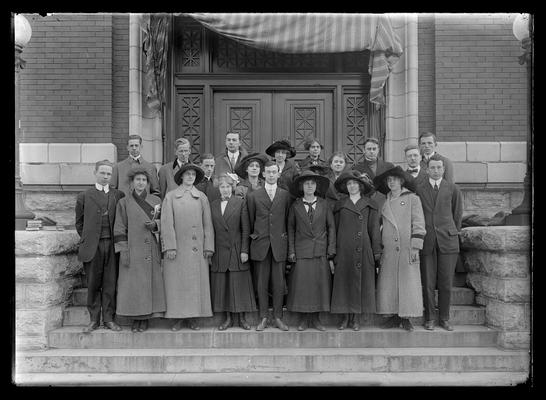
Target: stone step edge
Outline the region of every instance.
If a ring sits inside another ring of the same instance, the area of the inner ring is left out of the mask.
[[[14,381],[18,386],[41,386],[45,385],[60,386],[116,386],[120,385],[131,386],[308,386],[513,386],[525,383],[529,377],[529,372],[406,372],[389,373],[363,372],[359,373],[347,372],[340,373],[332,372],[298,372],[292,373],[246,372],[244,373],[133,373],[33,373],[15,374]]]

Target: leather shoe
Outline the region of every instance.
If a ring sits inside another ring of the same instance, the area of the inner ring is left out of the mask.
[[[321,323],[318,317],[314,317],[316,318],[313,318],[311,323],[314,328],[320,331],[325,331],[326,329]]]
[[[240,314],[239,317],[239,326],[244,329],[246,330],[250,330],[251,328],[250,326],[243,315],[244,314]]]
[[[256,330],[257,331],[263,331],[268,325],[268,321],[266,317],[262,318],[261,322],[257,325]]]
[[[147,330],[148,328],[148,320],[142,320],[139,325],[138,330],[139,332],[143,332]]]
[[[137,333],[138,332],[140,327],[141,321],[137,320],[133,320],[132,327],[131,325],[131,330],[133,333]]]
[[[410,318],[402,318],[401,322],[403,329],[410,332],[414,330],[414,326],[413,325],[409,319]]]
[[[428,320],[426,321],[425,322],[424,327],[426,330],[430,330],[430,331],[434,330],[434,321],[432,320]]]
[[[280,318],[275,318],[275,326],[279,329],[284,331],[288,331],[289,329],[289,327],[285,324],[284,323]]]
[[[300,318],[297,328],[298,331],[302,331],[306,330],[307,326],[307,317],[306,315],[302,315]]]
[[[84,333],[89,333],[95,330],[100,326],[99,323],[100,322],[92,322],[88,324],[83,330]]]
[[[182,327],[182,320],[178,320],[171,326],[171,330],[174,331],[179,331]]]
[[[190,319],[188,324],[190,329],[195,330],[200,330],[200,328],[197,323],[197,321],[193,318],[191,319]]]
[[[343,319],[339,325],[338,328],[339,330],[343,330],[347,328],[348,324],[349,317],[346,313]]]
[[[231,318],[227,319],[217,328],[222,331],[223,331],[227,329],[227,328],[232,326],[233,324]]]
[[[448,331],[452,331],[455,329],[450,325],[449,321],[445,320],[440,320],[439,326],[444,329]]]
[[[401,322],[400,318],[398,315],[394,315],[387,319],[381,326],[382,329],[386,329],[395,328],[399,327]]]
[[[112,321],[108,321],[110,322],[105,322],[104,324],[107,329],[110,329],[114,331],[121,331],[122,329],[119,325]]]
[[[359,331],[360,330],[359,317],[357,314],[354,314],[352,319],[349,324],[351,328],[355,331]]]

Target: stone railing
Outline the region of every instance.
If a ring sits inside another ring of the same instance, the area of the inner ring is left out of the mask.
[[[476,303],[486,306],[486,324],[491,327],[500,330],[498,345],[505,348],[530,348],[530,314],[531,310],[530,303],[531,283],[530,254],[531,246],[529,226],[492,226],[490,227],[470,227],[462,229],[461,242],[462,257],[467,271],[467,284],[476,291]]]
[[[62,326],[63,310],[70,298],[74,287],[79,283],[77,276],[83,268],[82,263],[78,261],[76,253],[79,236],[74,229],[64,231],[15,231],[16,279],[16,302],[15,311],[16,323],[15,340],[17,349],[38,349],[47,347],[47,332]]]

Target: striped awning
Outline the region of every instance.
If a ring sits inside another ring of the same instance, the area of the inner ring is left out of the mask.
[[[185,13],[208,28],[220,34],[252,47],[286,53],[326,53],[371,50],[369,73],[371,77],[370,101],[379,104],[385,104],[384,86],[388,78],[393,65],[403,53],[400,42],[387,16],[382,14],[347,14],[324,13]]]

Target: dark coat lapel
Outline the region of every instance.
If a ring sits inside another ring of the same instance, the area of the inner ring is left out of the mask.
[[[223,216],[223,219],[227,222],[230,216],[235,212],[236,208],[236,204],[237,202],[233,195],[232,195],[228,201],[225,208]]]
[[[299,214],[301,219],[306,222],[306,227],[307,225],[310,230],[312,228],[305,206],[302,199],[300,199],[296,202],[295,207],[295,211]],[[315,211],[317,211],[318,207],[318,202],[316,207]]]
[[[434,201],[433,192],[432,194],[433,189],[428,180],[428,179],[424,181],[423,181],[422,185],[423,185],[424,192],[426,197],[426,201],[430,204],[431,208],[434,208]]]
[[[116,192],[110,188],[108,195],[108,213],[110,224],[113,227],[115,217],[116,209]]]

